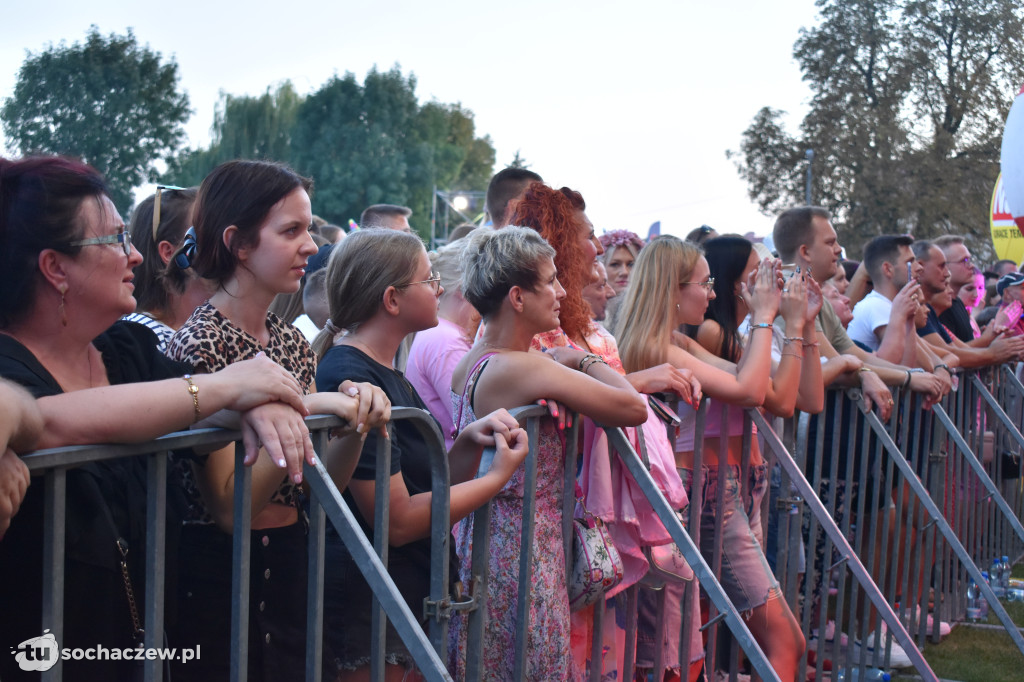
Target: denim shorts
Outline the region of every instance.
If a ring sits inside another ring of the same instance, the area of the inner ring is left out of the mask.
[[[724,504],[723,518],[716,517],[719,494],[718,468],[705,467],[700,526],[700,550],[705,560],[711,565],[717,538],[721,540],[721,565],[717,577],[738,611],[745,613],[781,596],[779,584],[772,573],[762,549],[763,541],[760,507],[768,486],[768,469],[766,464],[751,466],[748,485],[749,501],[745,501],[739,481],[739,467],[731,466],[727,467],[725,486],[721,493]],[[692,490],[692,470],[680,469],[679,473],[688,492]]]

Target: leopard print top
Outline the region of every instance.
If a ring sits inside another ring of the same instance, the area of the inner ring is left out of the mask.
[[[235,362],[252,358],[261,351],[291,373],[301,385],[304,393],[308,393],[315,377],[316,363],[315,355],[301,332],[272,313],[268,313],[267,323],[270,339],[266,347],[262,347],[256,339],[236,326],[207,301],[197,308],[186,322],[175,334],[168,345],[166,353],[170,358],[191,364],[196,373],[213,373]],[[179,465],[189,509],[185,523],[210,524],[214,522],[203,500],[195,481],[193,468],[189,461],[180,461]],[[286,478],[271,498],[271,502],[299,507],[300,488]],[[199,465],[206,461],[197,459]]]

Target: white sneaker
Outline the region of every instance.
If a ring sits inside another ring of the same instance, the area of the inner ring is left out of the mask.
[[[834,644],[836,633],[836,625],[834,620],[829,620],[826,625],[824,641],[827,647]],[[819,630],[816,628],[812,630],[811,637],[807,643],[807,649],[816,651],[819,644],[820,638]],[[846,648],[850,642],[847,634],[843,632],[839,632],[840,646]]]
[[[862,647],[866,649],[867,658],[869,663],[874,661],[877,648],[880,662],[884,663],[885,643],[876,630],[867,635],[866,643],[856,642],[853,648],[853,661],[859,661]],[[888,665],[893,668],[905,668],[913,665],[905,650],[894,639],[891,643]],[[882,633],[886,633],[883,628]]]
[[[912,613],[909,611],[904,611],[900,616],[914,622],[919,622],[919,607],[915,606]],[[947,621],[939,621],[939,634],[940,638],[949,635],[951,631],[951,626]],[[934,622],[933,615],[930,613],[926,615],[925,628],[925,632],[929,635],[933,632]],[[908,627],[909,630],[909,622]]]

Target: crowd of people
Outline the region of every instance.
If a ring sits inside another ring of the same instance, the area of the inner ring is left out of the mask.
[[[744,411],[751,407],[779,420],[801,411],[829,420],[824,398],[828,386],[856,386],[885,420],[894,408],[892,386],[923,394],[926,405],[939,402],[953,387],[954,372],[1024,357],[1024,276],[1011,261],[982,272],[959,236],[927,241],[893,233],[870,240],[859,263],[841,259],[841,245],[825,209],[797,206],[778,215],[772,236],[776,251],[704,225],[684,239],[665,235],[646,241],[625,229],[596,234],[579,191],[548,186],[536,172],[509,167],[493,177],[487,196],[488,227],[468,228],[431,253],[409,228],[407,207],[372,205],[349,234],[312,216],[313,181],[278,163],[239,160],[220,165],[196,188],[161,186],[135,209],[126,227],[99,172],[60,156],[0,160],[0,590],[0,631],[9,649],[41,633],[44,494],[18,456],[36,449],[80,444],[143,442],[174,431],[213,426],[240,428],[252,481],[248,670],[251,679],[303,679],[305,671],[307,502],[301,466],[319,458],[372,542],[378,443],[385,438],[391,454],[388,484],[389,573],[420,623],[430,583],[432,475],[424,436],[407,421],[387,429],[392,407],[418,407],[431,413],[445,439],[450,475],[451,575],[471,590],[475,510],[491,502],[483,660],[486,680],[510,680],[517,656],[515,626],[527,435],[508,410],[537,402],[548,408],[539,430],[526,674],[530,680],[581,680],[598,666],[604,679],[621,679],[628,658],[659,680],[711,678],[697,603],[683,614],[683,582],[662,581],[665,609],[653,608],[650,549],[672,542],[653,509],[617,462],[602,429],[617,426],[645,457],[659,490],[685,521],[690,498],[700,498],[698,544],[707,561],[721,547],[720,581],[781,680],[794,680],[807,642],[779,587],[760,509],[774,477],[755,437],[744,447]],[[94,462],[68,470],[63,646],[130,646],[140,641],[142,616],[128,604],[145,590],[146,466],[138,457]],[[167,640],[173,646],[202,646],[202,659],[173,667],[172,679],[224,679],[228,676],[235,456],[232,447],[174,452],[168,486]],[[326,541],[324,670],[331,680],[368,680],[371,645],[371,591],[339,534],[330,528]],[[588,609],[570,609],[562,522],[565,452],[578,455],[577,501],[605,523],[623,560],[623,580],[609,591],[600,633]],[[116,661],[66,661],[69,679],[133,679],[135,670]],[[387,680],[413,679],[413,659],[390,624],[384,641]],[[624,652],[620,594],[641,583],[637,651]],[[451,621],[449,667],[457,680],[464,675],[468,622],[458,614]],[[310,414],[333,414],[345,420],[317,454],[303,419]],[[671,394],[678,402],[678,427],[672,440],[654,394]],[[695,443],[695,419],[707,401],[703,443]],[[0,678],[17,679],[12,657],[0,658]],[[846,496],[844,481],[829,481],[821,495]],[[887,498],[875,515],[890,524],[896,512]],[[578,413],[579,441],[566,442],[567,425]],[[692,640],[680,647],[680,623],[689,620]],[[866,646],[879,646],[882,630],[875,622]],[[892,665],[910,663],[893,643]],[[497,452],[482,472],[481,456],[488,446]]]

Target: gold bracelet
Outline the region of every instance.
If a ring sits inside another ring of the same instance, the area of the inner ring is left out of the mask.
[[[863,366],[859,368],[858,369],[859,372],[874,372],[873,368],[867,367],[863,367]]]
[[[182,377],[188,383],[188,391],[191,396],[193,402],[194,416],[193,424],[197,422],[201,419],[201,412],[198,399],[199,387],[194,384],[191,375],[187,374]]]

